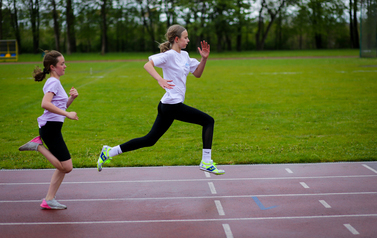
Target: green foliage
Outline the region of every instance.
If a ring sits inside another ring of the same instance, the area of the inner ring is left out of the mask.
[[[164,35],[168,26],[179,23],[188,29],[191,42],[188,46],[188,50],[193,51],[199,46],[200,39],[208,41],[213,45],[212,49],[219,52],[228,51],[256,50],[256,32],[268,32],[263,49],[271,50],[278,49],[334,49],[351,47],[349,33],[348,11],[345,0],[313,0],[307,1],[291,0],[287,1],[277,0],[256,1],[226,0],[192,0],[170,1],[166,0],[136,1],[107,1],[106,10],[102,16],[101,2],[85,1],[73,1],[74,19],[69,20],[74,24],[75,33],[69,37],[75,39],[76,43],[75,47],[70,47],[78,52],[101,52],[102,46],[102,33],[104,18],[106,18],[106,35],[108,52],[154,52],[158,50],[156,42],[161,42],[165,40]],[[9,3],[3,5],[3,39],[19,39],[20,51],[24,53],[31,53],[39,49],[34,49],[30,10],[26,2],[15,0],[16,7]],[[55,49],[55,40],[52,10],[49,4],[45,10],[41,5],[39,10],[40,28],[39,48],[46,49]],[[67,11],[66,1],[57,1],[57,22],[60,39],[60,48],[61,52],[67,52]],[[262,3],[269,7],[259,13]],[[273,22],[271,28],[267,29],[269,22]],[[259,18],[263,21],[259,28]],[[262,14],[260,18],[255,14]],[[19,20],[14,21],[16,15]],[[15,26],[16,21],[19,26]]]
[[[214,54],[208,62],[202,78],[188,77],[188,86],[185,103],[212,115],[216,121],[213,148],[213,159],[220,164],[280,163],[324,162],[377,160],[377,84],[375,78],[377,67],[377,59],[343,58],[282,58],[219,60],[213,58],[227,58],[230,54]],[[71,63],[68,55],[66,75],[61,78],[63,86],[67,91],[73,86],[78,89],[79,96],[68,110],[78,112],[79,122],[66,119],[62,132],[76,167],[94,167],[103,144],[114,146],[144,135],[150,130],[156,115],[157,105],[164,92],[143,68],[144,61],[123,62],[113,61]],[[43,111],[40,106],[43,95],[42,89],[44,82],[39,83],[32,81],[31,74],[34,64],[0,64],[0,91],[2,99],[0,121],[0,169],[34,168],[51,168],[50,164],[37,152],[19,152],[17,148],[38,134],[37,118]],[[117,156],[106,166],[152,166],[175,165],[198,165],[201,157],[201,128],[196,125],[176,121],[155,146],[134,151]],[[84,54],[71,56],[87,60],[99,58]],[[358,51],[344,51],[343,55],[357,55]],[[293,56],[295,52],[283,52],[281,56]],[[321,51],[333,55],[340,51]],[[120,57],[114,54],[113,59]]]

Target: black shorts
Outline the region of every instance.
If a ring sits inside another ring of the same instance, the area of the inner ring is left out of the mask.
[[[61,134],[61,129],[63,125],[63,122],[59,122],[49,121],[44,126],[39,129],[39,133],[43,141],[46,145],[51,153],[60,161],[66,161],[70,159],[71,159],[71,157],[67,147],[63,139],[62,132]]]

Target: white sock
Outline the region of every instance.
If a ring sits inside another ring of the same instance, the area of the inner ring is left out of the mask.
[[[211,157],[211,149],[203,149],[202,158],[202,160],[206,163],[210,163],[212,162]]]
[[[109,156],[112,157],[113,157],[122,153],[123,153],[119,145],[118,146],[112,147],[112,148],[109,152]]]

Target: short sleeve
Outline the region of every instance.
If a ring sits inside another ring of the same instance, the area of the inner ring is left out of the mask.
[[[197,59],[193,58],[190,58],[190,72],[193,73],[194,73],[200,63]]]
[[[57,79],[54,79],[47,81],[43,89],[44,94],[49,93],[47,92],[51,92],[55,94],[55,95],[57,94],[60,87],[60,84],[58,80]]]
[[[162,67],[167,63],[169,55],[165,53],[160,53],[153,55],[149,57],[149,60],[152,60],[154,64],[154,66],[161,68]]]

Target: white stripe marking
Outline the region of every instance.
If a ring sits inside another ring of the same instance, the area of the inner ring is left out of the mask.
[[[331,208],[331,206],[324,200],[319,200],[320,203],[326,208]]]
[[[288,168],[284,169],[289,173],[292,174],[294,172]]]
[[[214,182],[208,182],[209,187],[212,194],[217,194],[215,187],[213,183]]]
[[[294,197],[317,196],[334,196],[357,195],[376,195],[377,192],[348,192],[346,193],[330,193],[296,194],[253,194],[245,195],[223,196],[205,196],[183,197],[156,197],[146,198],[148,197],[140,198],[114,198],[92,199],[59,199],[59,201],[70,202],[93,202],[114,201],[133,201],[156,200],[167,200],[190,199],[214,199],[225,198],[223,199],[230,198],[239,198],[262,197]],[[32,203],[39,202],[42,200],[0,200],[0,203]]]
[[[226,238],[233,238],[233,235],[230,228],[229,224],[222,224],[223,227],[226,235]]]
[[[81,224],[83,225],[88,224],[92,225],[93,224],[115,224],[138,223],[161,223],[192,222],[212,222],[235,221],[245,221],[268,220],[280,220],[303,219],[312,219],[335,218],[348,218],[373,217],[377,217],[377,214],[355,214],[353,215],[337,215],[303,216],[281,217],[264,217],[232,218],[210,219],[180,219],[173,220],[175,219],[169,220],[136,220],[130,221],[132,220],[110,221],[92,221],[70,222],[20,222],[0,223],[0,226],[19,225],[72,225]]]
[[[222,206],[220,201],[218,200],[216,200],[214,201],[219,214],[221,216],[225,215],[225,213]]]
[[[215,179],[218,181],[243,181],[264,180],[281,180],[304,179],[326,179],[349,178],[373,178],[377,177],[377,175],[351,175],[349,176],[323,176],[301,177],[278,177],[256,178],[223,178]],[[150,183],[173,182],[194,182],[207,181],[207,179],[182,179],[178,180],[140,180],[108,181],[96,181],[66,182],[61,183],[63,184],[96,184],[119,183]],[[32,183],[30,182],[26,183],[0,183],[0,186],[5,185],[5,186],[24,185],[49,185],[51,182],[36,182]]]
[[[364,167],[374,172],[375,173],[377,173],[377,171],[374,169],[365,164],[362,164]]]
[[[305,188],[309,188],[309,186],[304,182],[300,182],[301,185]]]
[[[204,172],[206,177],[209,178],[211,177],[210,174],[211,173],[205,172]]]
[[[354,235],[359,235],[360,233],[353,227],[349,224],[344,224],[345,227]]]

